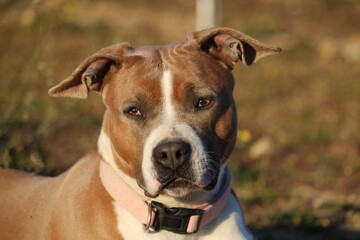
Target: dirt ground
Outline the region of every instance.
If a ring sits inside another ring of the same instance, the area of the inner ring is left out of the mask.
[[[239,30],[264,42],[284,48],[282,53],[263,60],[251,67],[238,65],[234,70],[236,81],[235,95],[239,117],[238,139],[230,162],[235,180],[235,189],[243,204],[247,222],[259,240],[315,239],[344,240],[360,239],[360,67],[360,2],[356,0],[241,0],[222,0],[222,25]],[[160,45],[184,39],[187,32],[195,30],[195,1],[125,0],[120,1],[60,0],[35,1],[1,0],[0,5],[0,101],[0,166],[21,169],[46,175],[56,175],[65,170],[86,152],[95,150],[104,108],[99,97],[94,93],[88,100],[52,99],[47,95],[48,88],[66,77],[83,59],[102,47],[119,42],[130,42],[132,46]]]

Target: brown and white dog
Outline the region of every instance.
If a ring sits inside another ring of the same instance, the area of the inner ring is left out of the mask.
[[[235,30],[227,28],[213,28],[188,34],[187,40],[165,46],[133,48],[127,43],[122,43],[102,49],[84,60],[69,77],[48,92],[53,96],[87,98],[89,91],[100,92],[106,107],[102,128],[98,143],[98,153],[87,155],[66,172],[54,178],[41,177],[12,170],[0,170],[0,240],[46,239],[186,239],[253,239],[244,222],[241,208],[235,196],[230,193],[231,176],[226,165],[236,139],[237,115],[233,98],[234,80],[231,71],[238,60],[248,66],[263,57],[279,52],[280,48],[271,47]]]

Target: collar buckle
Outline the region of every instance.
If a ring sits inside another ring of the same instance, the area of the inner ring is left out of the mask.
[[[194,233],[198,231],[203,214],[204,210],[199,209],[177,208],[168,208],[164,207],[164,205],[160,203],[155,201],[148,202],[149,212],[148,219],[152,219],[152,210],[155,210],[155,218],[152,225],[150,222],[152,220],[148,220],[147,225],[144,227],[147,229],[151,228],[153,231],[165,230],[180,234],[185,234]],[[188,232],[189,224],[192,218],[194,218],[196,226],[191,228]]]

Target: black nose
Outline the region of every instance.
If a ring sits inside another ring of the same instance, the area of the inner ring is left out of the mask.
[[[153,156],[156,161],[161,165],[167,168],[173,169],[174,170],[189,160],[191,153],[191,146],[187,143],[183,141],[165,141],[156,146],[153,152]]]

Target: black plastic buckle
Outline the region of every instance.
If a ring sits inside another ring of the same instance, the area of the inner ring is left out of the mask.
[[[156,215],[154,223],[151,228],[156,231],[163,229],[169,231],[180,234],[188,234],[187,230],[190,219],[193,216],[199,216],[199,220],[197,224],[198,224],[196,229],[193,233],[197,232],[200,224],[203,213],[203,210],[199,209],[175,208],[165,208],[163,204],[155,201],[151,202],[152,207],[156,209]]]

